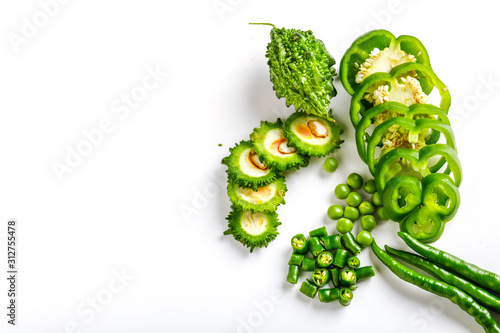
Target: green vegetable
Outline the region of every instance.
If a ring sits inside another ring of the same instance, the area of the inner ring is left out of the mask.
[[[343,287],[351,287],[355,285],[357,281],[357,278],[355,272],[351,269],[345,269],[340,272],[340,285]]]
[[[347,288],[341,288],[339,294],[339,300],[340,304],[344,306],[348,306],[351,302],[353,298],[353,293],[351,289]]]
[[[304,258],[302,263],[301,270],[304,271],[314,271],[314,270],[316,267],[316,260],[312,258]]]
[[[335,204],[336,205],[331,205],[328,209],[327,213],[328,217],[332,220],[336,220],[341,218],[343,215],[344,211],[342,207],[342,206]]]
[[[256,191],[260,187],[266,186],[274,181],[277,177],[277,173],[259,158],[254,148],[252,141],[242,141],[234,147],[229,149],[230,155],[223,158],[221,163],[226,165],[229,179],[238,183],[242,188],[250,188]]]
[[[314,270],[311,277],[312,282],[319,287],[321,287],[325,285],[328,281],[330,277],[330,274],[327,268],[320,268]]]
[[[285,137],[289,140],[289,144],[293,147],[301,154],[309,156],[321,157],[329,154],[340,148],[340,145],[343,141],[340,137],[343,132],[343,128],[334,121],[319,116],[308,114],[304,112],[295,112],[286,119],[283,128]],[[335,171],[338,165],[338,161],[332,158],[327,159],[329,166],[327,171],[331,172]]]
[[[352,173],[348,175],[347,179],[347,183],[350,187],[354,189],[358,189],[362,187],[363,181],[363,177],[357,173]]]
[[[349,219],[353,221],[357,220],[359,218],[360,214],[359,210],[357,208],[349,206],[346,206],[344,210],[344,217]]]
[[[320,253],[317,258],[317,263],[320,268],[326,268],[330,266],[333,262],[334,258],[333,254],[328,251],[324,251]]]
[[[360,253],[362,249],[360,245],[356,241],[352,233],[348,232],[341,236],[341,240],[343,247],[349,251],[352,255],[356,256]]]
[[[345,266],[348,255],[349,257],[349,252],[346,250],[342,248],[340,248],[336,250],[334,254],[334,258],[333,265],[337,267],[342,268]]]
[[[375,276],[375,272],[372,266],[365,266],[363,267],[362,267],[355,269],[354,270],[356,274],[357,280],[359,282],[368,278]]]
[[[366,193],[371,194],[375,193],[376,191],[375,179],[371,179],[363,183],[363,187]]]
[[[361,36],[353,42],[351,46],[344,55],[340,63],[339,73],[341,81],[348,94],[353,95],[363,80],[371,74],[378,72],[388,72],[394,67],[400,64],[408,62],[416,62],[430,67],[430,62],[427,51],[421,42],[415,37],[403,35],[397,38],[390,32],[386,30],[373,30]],[[425,79],[421,77],[420,81],[423,87],[427,87],[428,84]]]
[[[351,220],[347,218],[341,218],[337,221],[336,226],[336,230],[340,233],[344,234],[349,232],[352,231],[353,227],[353,224]]]
[[[321,243],[319,237],[310,237],[308,240],[308,246],[309,250],[315,258],[316,257],[317,257],[319,253],[320,253],[325,250],[325,249]]]
[[[289,265],[289,267],[287,277],[287,282],[294,284],[296,284],[298,283],[299,273],[300,272],[299,267],[298,265]]]
[[[360,261],[358,257],[354,256],[349,256],[346,263],[348,268],[353,269],[355,269],[359,267],[360,265]]]
[[[303,234],[298,234],[291,238],[291,243],[294,253],[304,254],[307,252],[308,248],[308,244],[306,238]]]
[[[258,188],[257,190],[241,187],[236,181],[229,180],[227,190],[228,196],[232,204],[236,207],[242,210],[251,210],[257,212],[271,212],[276,211],[278,205],[285,203],[284,197],[287,190],[284,177],[279,176],[269,184]]]
[[[267,213],[261,212],[255,212],[248,210],[240,210],[233,207],[233,209],[226,219],[228,220],[228,228],[224,233],[224,235],[233,235],[234,239],[250,249],[250,253],[256,248],[267,247],[270,242],[275,239],[278,233],[277,229],[281,222],[279,222],[277,214],[272,212]]]
[[[334,193],[336,197],[337,198],[341,200],[347,198],[350,192],[350,189],[348,185],[346,184],[338,184],[335,188]]]
[[[292,254],[289,260],[288,265],[294,265],[301,266],[302,263],[304,259],[304,255],[296,253],[292,253]]]
[[[336,171],[338,167],[338,160],[332,157],[328,157],[330,158],[325,159],[323,166],[325,171],[332,173]]]
[[[337,249],[342,247],[340,237],[340,235],[336,234],[332,235],[330,235],[324,236],[320,238],[320,241],[327,251],[328,250]]]
[[[307,296],[307,297],[314,298],[318,290],[318,286],[311,281],[307,279],[303,281],[300,288],[300,292]]]
[[[362,247],[366,247],[370,245],[372,243],[373,239],[373,238],[370,232],[366,230],[361,230],[356,237],[356,242]]]
[[[303,166],[307,166],[309,162],[309,156],[299,154],[293,146],[288,145],[288,141],[283,132],[283,124],[279,117],[275,123],[271,123],[266,121],[262,121],[259,128],[255,128],[253,132],[250,134],[250,138],[253,142],[254,148],[260,158],[268,165],[278,170],[285,171],[295,170]]]
[[[386,245],[385,247],[386,251],[394,257],[401,259],[429,273],[438,279],[446,283],[456,287],[471,296],[480,304],[500,314],[500,298],[477,286],[463,278],[448,271],[436,264],[419,256],[406,252],[394,249]]]
[[[421,243],[415,238],[404,232],[398,232],[398,234],[405,242],[408,246],[421,255],[435,263],[456,273],[480,286],[500,294],[500,276],[496,274],[486,270],[444,251],[438,249],[430,245]]]
[[[376,192],[372,194],[371,198],[371,202],[372,202],[374,206],[378,206],[379,207],[383,205],[382,197],[381,197],[380,193]]]
[[[270,72],[270,78],[278,98],[285,98],[287,106],[294,105],[296,110],[300,110],[323,117],[327,117],[331,98],[337,94],[333,84],[333,78],[335,74],[335,60],[327,51],[322,41],[315,38],[312,32],[293,29],[278,29],[274,25],[266,23],[257,23],[271,25],[271,40],[267,47],[267,55]]]
[[[361,217],[361,222],[360,220],[361,227],[363,230],[372,231],[376,226],[376,221],[373,215],[365,215]]]
[[[358,207],[359,205],[362,201],[362,197],[359,193],[352,191],[351,191],[347,197],[346,199],[346,203],[350,206],[354,207]]]
[[[373,213],[375,209],[373,204],[369,201],[363,201],[359,204],[358,209],[361,215],[368,215]]]
[[[310,237],[316,237],[320,238],[328,235],[327,230],[325,226],[318,228],[310,231],[309,234]]]
[[[471,297],[459,289],[455,287],[438,280],[419,274],[412,270],[401,264],[393,258],[386,252],[378,247],[375,241],[373,241],[371,247],[374,253],[384,265],[388,267],[396,276],[405,281],[413,284],[422,289],[448,299],[459,306],[463,310],[475,318],[476,321],[484,328],[485,332],[500,332],[500,328],[487,309],[480,305]]]
[[[322,288],[324,289],[319,289],[317,293],[320,301],[326,303],[336,301],[340,299],[340,289],[336,288]]]

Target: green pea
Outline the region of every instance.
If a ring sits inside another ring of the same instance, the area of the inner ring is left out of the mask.
[[[360,220],[361,228],[364,230],[370,231],[374,229],[376,226],[376,220],[374,216],[372,215],[365,215],[361,217],[361,222]]]
[[[358,209],[354,207],[348,206],[344,208],[344,217],[349,219],[352,221],[354,221],[358,219],[360,215]]]
[[[338,232],[344,234],[352,231],[353,227],[353,224],[351,220],[347,218],[343,217],[345,218],[341,218],[337,221],[336,228]]]
[[[334,193],[336,197],[337,198],[343,200],[341,199],[346,199],[350,192],[350,189],[348,185],[346,184],[338,184],[335,188]]]
[[[386,211],[385,211],[384,207],[380,207],[377,211],[377,214],[380,220],[384,221],[389,219],[389,218]]]
[[[328,217],[332,220],[336,220],[340,219],[343,215],[344,211],[341,205],[331,205],[328,209],[327,213]]]
[[[374,192],[371,197],[371,202],[372,200],[373,205],[378,206],[382,206],[383,204],[382,198],[380,194],[378,192]]]
[[[358,189],[362,187],[363,181],[363,180],[362,176],[357,173],[352,173],[348,175],[347,179],[347,183],[350,187],[354,189]]]
[[[376,192],[376,188],[375,181],[374,179],[369,179],[371,180],[366,181],[363,185],[364,190],[369,194],[372,194]]]
[[[372,214],[373,213],[375,209],[372,203],[368,201],[364,201],[360,203],[358,207],[360,213],[364,215]]]
[[[350,192],[346,199],[346,203],[351,206],[356,207],[358,207],[362,201],[362,196],[358,193],[353,191],[351,192]]]
[[[332,173],[336,171],[338,167],[338,162],[335,158],[331,157],[328,157],[324,162],[323,166],[325,171]]]
[[[356,241],[360,246],[365,247],[370,246],[373,240],[373,238],[370,232],[366,230],[363,230],[359,232],[356,238]]]

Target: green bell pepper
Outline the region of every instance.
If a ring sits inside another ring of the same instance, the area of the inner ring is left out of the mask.
[[[411,36],[403,35],[397,38],[390,32],[386,30],[373,30],[361,36],[354,41],[351,46],[344,55],[340,63],[339,70],[340,79],[347,92],[352,96],[362,81],[363,77],[375,72],[386,71],[390,71],[394,66],[404,62],[416,62],[430,67],[430,62],[428,54],[422,43],[416,38]],[[422,87],[426,91],[431,88],[426,78],[422,77],[420,80]]]
[[[404,148],[396,148],[381,156],[377,164],[374,177],[378,193],[383,193],[388,181],[396,176],[402,171],[403,167],[400,161],[405,160],[411,165],[412,173],[417,172],[422,178],[430,174],[439,172],[442,167],[437,163],[430,165],[430,160],[437,156],[445,157],[447,167],[444,173],[453,173],[453,178],[452,182],[458,187],[462,179],[462,168],[455,149],[445,144],[432,144],[424,147],[417,151],[412,149]]]
[[[454,217],[460,204],[460,197],[458,188],[449,175],[441,173],[434,173],[423,178],[421,182],[414,176],[405,175],[395,177],[389,180],[383,193],[383,198],[384,208],[387,214],[393,221],[400,222],[400,230],[408,233],[417,239],[423,242],[432,242],[438,239],[444,231],[444,225]]]
[[[405,134],[395,134],[395,130],[389,134],[395,138],[391,140],[391,145],[394,141],[396,147],[403,147],[417,150],[423,146],[426,146],[425,140],[419,137],[426,133],[429,129],[437,132],[443,135],[446,141],[446,145],[456,150],[454,135],[450,125],[446,124],[434,119],[422,118],[416,120],[400,117],[396,117],[387,120],[375,128],[367,145],[367,164],[371,173],[374,174],[376,167],[376,149],[385,137],[387,132],[392,128],[397,127],[399,132]],[[446,162],[443,157],[437,164],[436,168],[440,168]],[[386,150],[395,149],[388,146]],[[388,152],[382,151],[381,154]]]
[[[394,221],[399,222],[415,209],[421,205],[422,201],[422,191],[420,182],[416,177],[408,175],[402,175],[390,179],[386,186],[382,196],[384,208],[390,219]]]
[[[394,101],[402,103],[409,106],[416,103],[425,104],[430,104],[425,93],[414,77],[415,72],[418,78],[425,77],[428,79],[431,86],[437,88],[441,97],[439,107],[444,113],[448,113],[451,102],[450,94],[447,87],[437,76],[430,67],[416,63],[404,63],[393,68],[390,73],[375,73],[366,78],[360,85],[352,96],[350,108],[350,116],[352,124],[356,127],[367,109],[382,103],[390,101]]]

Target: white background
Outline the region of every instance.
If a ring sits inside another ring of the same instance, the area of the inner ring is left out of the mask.
[[[362,265],[374,264],[377,276],[360,284],[349,308],[308,299],[285,280],[291,236],[325,225],[333,233],[334,223],[326,218],[327,207],[334,202],[332,189],[354,170],[368,177],[368,171],[355,152],[354,133],[347,115],[350,100],[337,78],[334,82],[338,92],[331,105],[338,120],[345,127],[343,147],[335,153],[341,165],[333,175],[322,171],[322,159],[312,159],[309,167],[287,176],[287,204],[279,207],[280,235],[266,248],[251,253],[229,236],[223,236],[229,209],[222,159],[236,142],[245,139],[261,120],[274,121],[293,112],[273,92],[265,56],[270,26],[248,26],[248,22],[271,22],[278,26],[313,31],[339,63],[347,46],[359,35],[377,27],[418,37],[428,50],[434,70],[449,87],[453,101],[450,112],[464,174],[461,209],[435,245],[493,271],[500,272],[498,200],[498,165],[500,73],[497,63],[500,45],[495,39],[500,27],[493,1],[309,1],[217,0],[195,1],[53,1],[2,1],[0,5],[0,253],[2,272],[6,272],[6,223],[14,217],[18,222],[18,315],[15,329],[7,324],[7,281],[0,272],[0,332],[297,332],[325,330],[395,332],[482,332],[475,320],[449,301],[427,293],[396,278],[367,248],[361,255]],[[396,235],[398,225],[387,221],[372,231],[378,243],[405,248]],[[79,159],[69,156],[76,148],[87,154]],[[133,94],[140,99],[125,105],[124,99]],[[90,145],[84,133],[94,133],[94,144]],[[53,166],[67,165],[58,175]],[[150,71],[157,71],[157,81],[151,80]]]

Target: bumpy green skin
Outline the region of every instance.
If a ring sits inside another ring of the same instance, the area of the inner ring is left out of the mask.
[[[276,188],[276,192],[274,196],[268,201],[263,203],[257,204],[249,202],[238,196],[237,191],[240,187],[238,183],[231,181],[228,182],[227,192],[230,200],[233,205],[237,208],[241,210],[251,210],[257,212],[272,212],[276,211],[278,205],[285,203],[284,197],[287,190],[284,177],[279,177],[269,185],[275,184]]]
[[[228,230],[224,231],[224,235],[233,235],[234,239],[250,249],[250,253],[256,248],[267,247],[270,242],[275,239],[278,234],[277,227],[282,224],[278,220],[278,215],[274,212],[265,213],[268,221],[266,229],[261,235],[249,235],[241,226],[241,217],[245,211],[234,207],[226,219],[228,222]]]
[[[326,118],[308,114],[304,112],[295,112],[286,119],[283,128],[285,137],[288,139],[290,146],[292,146],[301,154],[309,156],[322,157],[327,155],[340,148],[340,144],[344,141],[339,138],[343,132],[343,128],[335,122]],[[305,141],[292,130],[293,126],[297,119],[309,117],[312,116],[316,117],[326,123],[329,133],[331,133],[331,138],[327,143],[319,145],[315,145]]]
[[[326,49],[322,41],[315,38],[312,32],[293,29],[279,29],[272,25],[271,36],[271,41],[268,45],[266,55],[270,71],[270,79],[273,84],[278,98],[285,98],[287,106],[294,105],[295,109],[322,116],[327,118],[330,101],[337,93],[333,83],[335,60]]]
[[[308,165],[310,158],[309,156],[300,154],[297,152],[290,154],[279,156],[276,155],[271,152],[271,147],[267,147],[265,144],[265,138],[268,132],[272,130],[279,129],[281,132],[283,139],[286,139],[283,133],[283,124],[279,117],[275,123],[271,123],[266,121],[262,121],[259,128],[255,128],[253,132],[250,135],[250,139],[253,141],[255,150],[266,164],[281,171],[290,171],[299,169],[300,167],[304,167]]]
[[[267,185],[276,179],[278,175],[276,171],[270,168],[270,172],[263,176],[259,177],[254,177],[247,174],[243,172],[239,164],[239,160],[241,155],[246,149],[250,148],[254,149],[253,142],[251,141],[242,141],[234,146],[236,147],[229,148],[230,154],[222,159],[221,163],[227,165],[227,172],[229,180],[236,182],[240,185],[245,188],[251,188],[256,191],[259,187]]]

